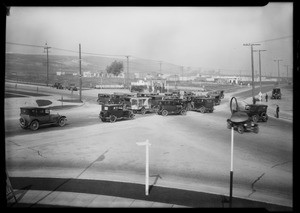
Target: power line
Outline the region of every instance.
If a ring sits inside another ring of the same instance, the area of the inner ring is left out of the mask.
[[[270,39],[262,41],[250,42],[253,43],[260,43],[272,41],[283,39],[284,39],[292,37],[291,34],[290,36],[286,36],[272,39]]]

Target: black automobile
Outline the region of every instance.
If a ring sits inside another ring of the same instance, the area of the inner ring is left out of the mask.
[[[257,134],[259,132],[259,128],[258,124],[252,121],[251,119],[252,118],[248,116],[247,113],[240,111],[238,111],[233,113],[230,119],[227,119],[227,128],[230,129],[233,127],[235,131],[236,130],[241,134],[243,134],[245,132],[253,132]]]
[[[118,120],[125,119],[133,119],[135,115],[134,114],[131,110],[125,109],[123,104],[104,104],[100,106],[102,108],[100,112],[99,117],[103,122],[107,121],[114,122]]]
[[[268,119],[267,110],[268,106],[267,105],[259,104],[246,104],[245,107],[244,111],[246,112],[253,122],[256,122],[261,121],[266,122]]]
[[[214,102],[214,105],[220,105],[221,101],[221,97],[220,94],[218,94],[212,93],[214,94],[209,94],[209,96],[207,97],[213,98]]]
[[[99,92],[97,101],[99,105],[102,104],[109,104],[111,100],[112,94],[100,93]]]
[[[63,87],[61,83],[57,82],[56,81],[52,87],[56,88],[57,89],[63,89]]]
[[[208,112],[212,113],[214,110],[214,104],[215,98],[203,97],[199,96],[201,97],[196,97],[192,98],[191,105],[191,110],[194,111],[198,111],[202,113]]]
[[[281,99],[282,94],[281,93],[281,89],[279,88],[273,88],[272,92],[271,99]]]
[[[186,115],[187,109],[186,111],[186,106],[183,102],[182,100],[178,99],[170,99],[168,100],[163,100],[159,102],[158,111],[157,109],[157,114],[160,115],[166,116],[169,114],[177,114]]]
[[[21,127],[21,128],[25,129],[29,128],[34,131],[39,129],[40,126],[45,125],[49,125],[53,124],[57,125],[61,127],[65,125],[67,120],[66,117],[61,115],[57,113],[55,114],[51,114],[51,112],[50,108],[38,107],[21,107],[20,110],[20,116],[19,123]]]

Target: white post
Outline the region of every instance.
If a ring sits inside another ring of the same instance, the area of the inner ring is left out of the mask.
[[[145,193],[148,197],[149,191],[149,146],[152,144],[150,144],[148,139],[144,142],[138,142],[135,144],[140,145],[145,145],[146,147],[146,160],[145,165],[146,163],[145,174]]]
[[[234,129],[232,126],[231,131],[231,171],[233,171],[233,153],[234,139]]]
[[[149,189],[149,146],[147,143],[146,148],[146,168],[145,175],[146,173],[145,181],[146,185],[145,190],[146,190],[145,193],[148,197]],[[148,143],[148,140],[147,141]]]
[[[231,127],[231,161],[230,176],[230,193],[229,204],[231,209],[232,205],[232,199],[233,183],[233,151],[234,139],[233,141],[234,137],[234,129],[235,128]]]

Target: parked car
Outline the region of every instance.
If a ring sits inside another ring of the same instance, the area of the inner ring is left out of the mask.
[[[267,109],[268,106],[267,105],[259,104],[247,104],[246,106],[245,104],[245,108],[244,112],[245,111],[254,123],[255,122],[261,121],[266,122],[268,120]]]
[[[214,103],[215,99],[214,98],[200,97],[193,97],[191,103],[191,110],[194,111],[198,111],[202,113],[209,112],[211,112],[211,114],[214,110]]]
[[[271,99],[281,99],[282,94],[281,93],[281,89],[276,87],[277,88],[273,88],[272,92]]]
[[[169,114],[177,114],[186,115],[187,110],[186,109],[186,105],[181,101],[183,100],[177,99],[171,99],[169,100],[163,100],[159,102],[159,106],[157,112],[157,114],[161,115],[166,116]]]
[[[214,102],[214,105],[220,105],[221,101],[220,95],[218,94],[209,94],[208,97],[213,98]]]
[[[98,95],[98,99],[97,100],[98,104],[109,104],[111,101],[112,94],[103,93],[99,93]]]
[[[230,129],[233,127],[235,131],[236,130],[241,134],[243,134],[245,132],[251,132],[257,133],[259,132],[259,128],[258,124],[252,121],[251,119],[252,118],[248,116],[246,112],[245,112],[238,111],[233,113],[230,119],[227,119],[227,128]]]
[[[107,121],[114,122],[118,120],[125,119],[133,119],[135,115],[134,114],[132,111],[124,108],[123,104],[105,104],[101,105],[101,110],[99,116],[99,117],[103,122]]]
[[[125,108],[133,111],[133,113],[138,113],[145,114],[147,112],[152,112],[155,110],[152,110],[151,105],[149,102],[150,97],[126,97],[125,96],[124,101]]]
[[[20,116],[19,123],[21,127],[21,128],[25,129],[30,128],[30,129],[35,131],[35,130],[39,129],[40,126],[45,125],[49,125],[54,124],[62,127],[63,126],[65,125],[67,120],[66,117],[59,114],[51,114],[50,111],[52,111],[48,108],[40,107],[21,107],[20,110]]]
[[[61,83],[57,82],[56,81],[52,87],[56,88],[57,89],[63,89],[63,87]]]
[[[76,91],[78,90],[75,84],[69,84],[66,88],[66,89]]]

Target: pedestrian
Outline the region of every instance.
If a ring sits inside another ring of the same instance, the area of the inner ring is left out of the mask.
[[[279,106],[277,104],[276,111],[276,117],[279,118]]]
[[[266,102],[268,102],[268,96],[267,92],[265,96]]]

